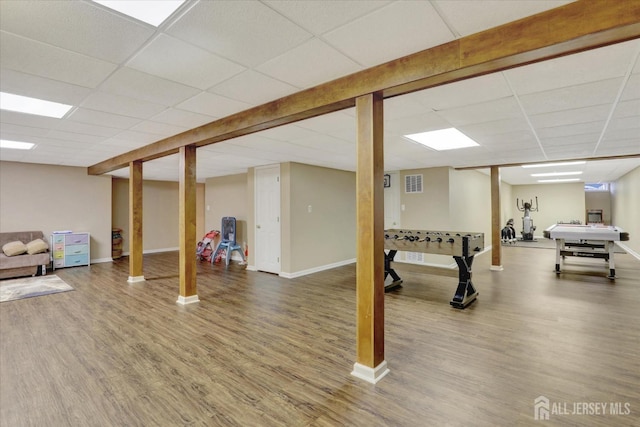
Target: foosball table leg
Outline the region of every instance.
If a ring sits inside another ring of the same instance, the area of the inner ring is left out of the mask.
[[[385,270],[384,277],[385,280],[390,275],[394,281],[387,285],[386,284],[384,289],[385,293],[389,292],[401,287],[402,281],[400,277],[391,266],[391,262],[393,261],[396,254],[398,250],[389,250],[388,254],[385,251],[385,261],[384,266]]]
[[[459,283],[454,296],[450,303],[454,308],[463,309],[470,305],[477,299],[478,293],[474,287],[471,280],[471,268],[473,261],[473,256],[467,257],[462,257],[454,256],[459,270]]]

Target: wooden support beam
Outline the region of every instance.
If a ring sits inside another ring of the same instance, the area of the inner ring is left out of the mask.
[[[129,283],[144,281],[143,270],[143,165],[142,161],[132,161],[129,165],[130,170],[129,187],[129,265],[130,275],[128,279]]]
[[[500,168],[494,165],[491,169],[491,231],[492,253],[492,261],[490,269],[493,270],[500,271],[503,269],[501,261],[501,224],[501,202],[500,185],[501,181],[500,176]]]
[[[388,373],[384,356],[384,191],[383,170],[384,166],[383,155],[383,100],[381,94],[370,94],[356,99],[357,125],[357,167],[356,171],[357,195],[357,265],[356,269],[357,329],[357,361],[354,366],[353,375],[370,382],[375,383]]]
[[[203,146],[350,107],[355,106],[355,99],[368,94],[381,92],[384,98],[395,96],[478,76],[629,40],[640,37],[640,1],[581,0],[544,12],[385,63],[238,113],[112,158],[89,167],[89,175],[98,175],[119,169],[136,159],[145,161],[177,153],[180,147],[190,145]]]
[[[197,239],[196,234],[196,145],[181,147],[179,151],[180,159],[179,202],[179,269],[180,293],[177,302],[181,304],[188,304],[198,302],[196,282],[196,260],[195,251]]]

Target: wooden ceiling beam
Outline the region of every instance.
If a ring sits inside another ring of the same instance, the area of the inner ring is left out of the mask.
[[[126,167],[133,161],[147,161],[177,153],[180,148],[189,145],[203,146],[352,107],[357,97],[371,93],[380,92],[387,98],[550,59],[625,41],[640,37],[640,2],[620,0],[582,0],[478,33],[361,71],[232,115],[167,138],[90,166],[87,171],[91,175],[99,175]]]
[[[627,155],[614,155],[606,156],[586,157],[576,158],[560,159],[536,161],[528,162],[510,163],[474,166],[458,167],[453,168],[456,170],[473,170],[490,168],[495,167],[515,167],[533,164],[543,164],[564,162],[583,161],[596,161],[619,160],[636,158],[640,158],[640,154],[631,154]]]

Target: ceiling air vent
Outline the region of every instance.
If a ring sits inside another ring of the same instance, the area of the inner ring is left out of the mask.
[[[423,188],[422,184],[423,180],[423,176],[421,173],[416,175],[405,175],[405,193],[423,193]]]

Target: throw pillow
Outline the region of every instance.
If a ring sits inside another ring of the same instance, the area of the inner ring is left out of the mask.
[[[14,241],[4,244],[2,248],[5,255],[9,257],[12,256],[19,255],[23,254],[27,252],[27,247],[23,242],[19,241]]]
[[[49,248],[48,244],[41,239],[36,239],[26,244],[27,249],[27,253],[30,255],[46,252]]]

